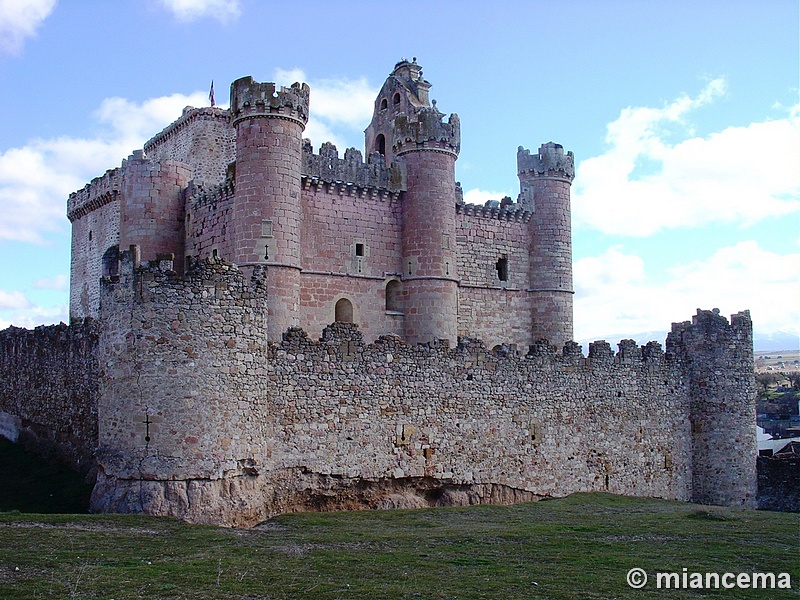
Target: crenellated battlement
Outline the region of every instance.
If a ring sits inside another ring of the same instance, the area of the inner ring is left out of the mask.
[[[67,203],[67,216],[71,223],[116,199],[119,193],[122,177],[122,168],[115,168],[106,171],[104,175],[93,179],[83,188],[69,195]]]
[[[232,201],[235,193],[235,178],[226,178],[226,180],[207,189],[203,186],[191,187],[187,192],[187,203],[194,211],[204,206],[213,205],[227,201]]]
[[[456,113],[451,114],[447,122],[443,121],[444,114],[439,111],[435,104],[431,107],[422,107],[409,113],[402,113],[395,119],[392,138],[392,148],[395,155],[399,157],[406,153],[416,151],[434,151],[447,153],[457,157],[460,151],[461,136],[460,131],[460,119]]]
[[[231,85],[230,100],[230,112],[233,126],[245,119],[257,117],[279,117],[295,121],[305,126],[308,119],[310,87],[304,83],[296,83],[289,87],[281,87],[279,91],[274,83],[270,82],[261,83],[248,76],[234,81]]]
[[[479,217],[511,222],[526,223],[532,218],[533,211],[521,204],[512,202],[510,198],[506,197],[501,200],[488,200],[483,205],[460,203],[456,202],[456,212],[468,216]]]
[[[575,175],[573,151],[569,151],[565,155],[563,146],[550,142],[540,146],[538,154],[533,154],[522,146],[518,147],[517,157],[518,173],[521,176],[528,174],[539,177],[553,177],[572,181]]]
[[[395,200],[401,191],[405,191],[405,178],[398,164],[386,165],[384,157],[376,152],[371,153],[365,163],[360,151],[354,148],[347,148],[343,158],[339,158],[336,146],[329,142],[322,145],[318,154],[314,154],[310,140],[304,140],[302,168],[301,175],[304,187],[314,186],[319,189],[322,185],[346,195],[384,194],[388,192]]]

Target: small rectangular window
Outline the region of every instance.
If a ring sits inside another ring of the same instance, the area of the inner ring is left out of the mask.
[[[355,246],[355,255],[361,257],[365,256],[364,255],[364,244],[362,243],[356,243]]]

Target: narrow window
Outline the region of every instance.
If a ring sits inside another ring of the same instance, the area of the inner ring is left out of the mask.
[[[359,257],[363,257],[364,255],[364,244],[362,243],[356,243],[355,246],[355,255]]]
[[[336,302],[335,307],[335,322],[352,323],[353,321],[353,307],[351,302],[344,297]]]
[[[385,138],[383,134],[379,134],[376,139],[375,148],[381,155],[385,156],[386,152],[386,143]]]
[[[90,229],[88,236],[89,241],[92,241],[93,235],[91,230]]]
[[[380,110],[384,110],[387,109],[388,105],[386,98],[382,98],[380,104]]]
[[[393,96],[393,104],[396,106],[400,104],[400,95],[401,94],[397,93]]]
[[[402,284],[396,280],[392,280],[387,283],[385,290],[385,311],[402,312],[403,309],[402,304]]]
[[[507,255],[503,255],[496,263],[496,268],[499,280],[502,281],[508,281],[508,260]]]
[[[213,249],[212,252],[212,257],[216,259],[218,257],[218,253],[217,249]]]

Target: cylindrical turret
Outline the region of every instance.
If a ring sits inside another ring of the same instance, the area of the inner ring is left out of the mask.
[[[191,166],[173,160],[153,161],[147,159],[142,151],[137,151],[124,162],[121,191],[119,248],[125,248],[137,244],[141,249],[141,259],[147,261],[155,261],[162,255],[172,254],[179,259],[173,262],[176,269],[182,273],[185,237],[184,224],[185,207],[183,193],[192,174]]]
[[[458,116],[453,113],[448,122],[442,122],[443,115],[434,107],[427,107],[398,116],[393,131],[393,155],[405,163],[407,187],[402,204],[403,226],[403,255],[402,264],[404,287],[405,339],[409,343],[421,343],[444,338],[453,346],[457,340],[457,317],[458,281],[455,232],[455,164],[460,148],[460,126]]]
[[[287,328],[299,325],[300,275],[300,250],[302,133],[308,118],[309,90],[308,85],[295,83],[291,88],[276,89],[275,83],[256,83],[251,76],[235,80],[231,86],[231,119],[236,131],[236,164],[233,227],[234,262],[247,272],[257,265],[266,265],[269,311],[268,340],[280,341]]]
[[[730,323],[717,310],[698,310],[691,322],[674,323],[666,341],[667,352],[675,357],[684,374],[689,396],[689,416],[691,423],[692,476],[692,502],[728,506],[755,508],[757,503],[757,446],[755,422],[757,396],[754,373],[752,321],[748,310],[732,315]]]
[[[572,254],[570,204],[570,190],[574,174],[574,159],[572,151],[565,154],[561,145],[550,142],[541,146],[538,154],[534,155],[519,146],[517,158],[522,200],[532,208],[532,217],[529,223],[530,255],[529,293],[531,301],[533,340],[546,339],[553,345],[562,346],[573,338],[573,305]]]

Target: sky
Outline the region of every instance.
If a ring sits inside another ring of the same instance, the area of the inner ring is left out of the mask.
[[[286,85],[302,80],[311,86],[311,118],[305,133],[317,150],[324,141],[362,149],[376,94],[398,60],[418,58],[440,111],[460,114],[463,146],[455,170],[469,203],[517,196],[516,151],[553,141],[574,152],[576,168],[572,197],[576,340],[603,339],[669,330],[671,322],[688,320],[699,309],[719,308],[724,316],[749,308],[757,335],[800,334],[800,20],[797,0],[671,0],[596,0],[461,2],[445,0],[417,2],[217,0],[0,0],[0,327],[68,322],[70,225],[65,216],[67,196],[120,162],[180,115],[184,106],[205,106],[213,79],[217,105],[227,106],[230,81],[245,75]]]

